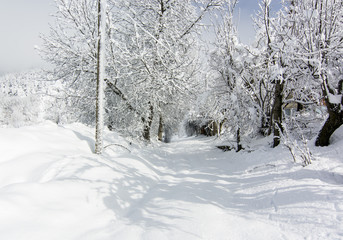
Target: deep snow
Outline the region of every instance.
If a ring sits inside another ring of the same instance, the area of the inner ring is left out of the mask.
[[[252,151],[234,152],[223,152],[215,147],[219,140],[198,137],[176,139],[170,144],[155,143],[148,146],[128,141],[111,132],[105,131],[105,146],[109,145],[102,156],[94,155],[94,130],[79,124],[59,126],[50,122],[46,122],[38,125],[19,128],[0,128],[0,239],[12,240],[49,239],[100,239],[254,239],[343,239],[343,127],[332,137],[333,145],[323,148],[311,148],[316,160],[309,166],[303,167],[298,163],[293,163],[290,153],[282,146],[271,150],[266,139],[251,147]]]

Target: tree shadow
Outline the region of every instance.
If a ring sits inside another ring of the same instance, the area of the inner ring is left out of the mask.
[[[155,187],[148,190],[148,194],[144,195],[144,203],[138,204],[131,212],[135,213],[126,216],[132,224],[140,224],[144,226],[150,226],[152,221],[156,227],[164,221],[156,222],[157,216],[163,214],[160,207],[162,202],[186,202],[192,204],[211,204],[225,211],[234,212],[243,217],[260,215],[262,219],[274,219],[287,225],[290,219],[297,218],[296,222],[300,224],[320,224],[326,228],[336,230],[331,216],[334,211],[343,219],[343,209],[338,211],[329,206],[332,202],[339,203],[343,201],[343,189],[336,186],[340,184],[341,175],[335,174],[339,181],[335,181],[328,172],[320,171],[318,179],[312,169],[299,168],[293,175],[276,169],[281,166],[266,165],[261,174],[258,170],[255,174],[254,169],[248,174],[244,171],[230,170],[230,164],[225,168],[217,167],[210,149],[208,152],[184,154],[177,154],[165,157],[164,152],[147,156],[141,156],[141,161],[147,164],[158,173],[160,179]],[[168,211],[176,213],[164,217],[186,216],[186,214],[176,214],[180,211],[188,211],[177,206],[170,205]],[[190,157],[199,157],[199,167],[195,168],[193,163],[189,162]],[[168,170],[166,160],[175,162],[169,165],[173,168]],[[322,219],[332,219],[326,222]],[[297,210],[301,205],[301,211]],[[318,214],[318,218],[312,217]],[[142,214],[147,212],[151,214]]]
[[[84,135],[76,131],[72,130],[72,131],[76,136],[77,137],[82,141],[85,141],[88,145],[91,151],[94,152],[95,150],[95,141],[94,139]]]
[[[154,150],[148,149],[132,153],[124,153],[113,158],[105,153],[102,157],[89,157],[90,164],[84,164],[75,169],[74,180],[87,182],[101,198],[106,209],[111,210],[114,214],[114,218],[123,219],[129,225],[139,226],[144,229],[152,227],[157,229],[187,231],[178,228],[177,221],[193,221],[189,217],[192,210],[186,207],[196,204],[203,206],[212,205],[228,213],[234,214],[243,218],[253,218],[257,216],[261,218],[288,224],[289,220],[296,218],[296,222],[300,224],[317,224],[321,221],[322,226],[329,229],[335,228],[334,222],[343,221],[343,208],[337,207],[333,210],[328,202],[340,203],[343,199],[343,189],[337,186],[342,183],[333,181],[330,173],[321,170],[318,179],[312,169],[299,168],[291,174],[286,171],[278,171],[286,167],[264,164],[248,168],[244,167],[232,169],[234,159],[226,159],[228,155],[210,147],[205,149],[190,150],[186,153],[170,148]],[[87,173],[97,168],[111,175],[100,179],[92,180]],[[91,139],[79,134],[79,138],[93,144]],[[336,220],[332,219],[332,214],[335,210],[337,216]],[[312,217],[318,214],[318,218]]]

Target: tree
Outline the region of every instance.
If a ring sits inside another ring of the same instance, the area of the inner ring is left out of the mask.
[[[106,0],[98,0],[98,34],[97,57],[97,72],[96,95],[96,122],[95,145],[95,154],[101,154],[103,149],[103,132],[104,118],[103,114],[104,92],[103,86],[104,82],[105,68],[105,54],[106,48],[105,44],[106,30]]]
[[[114,48],[125,52],[125,60],[115,62],[119,66],[115,69],[124,69],[123,65],[131,67],[118,74],[116,78],[110,80],[111,84],[121,86],[125,83],[125,87],[121,87],[126,99],[130,99],[130,104],[137,114],[137,116],[141,116],[140,123],[143,129],[142,137],[149,142],[154,122],[158,125],[158,135],[161,137],[165,125],[175,125],[175,117],[180,121],[185,111],[190,104],[190,100],[194,95],[194,90],[197,86],[198,54],[198,44],[197,35],[201,18],[210,10],[220,6],[221,1],[214,0],[202,1],[145,1],[137,0],[123,3],[119,2],[121,13],[124,17],[111,32],[124,41],[116,42]],[[203,4],[203,9],[198,10],[198,4]],[[136,93],[139,88],[139,94]]]
[[[241,74],[245,86],[249,91],[255,105],[260,124],[259,128],[261,134],[268,135],[272,132],[273,124],[273,117],[275,86],[275,61],[272,46],[272,42],[274,39],[274,32],[272,28],[271,21],[273,20],[270,16],[270,1],[264,1],[259,4],[260,10],[253,19],[256,30],[255,42],[250,46],[245,47],[246,51],[242,58],[244,66],[243,70]]]
[[[106,97],[105,120],[108,126],[126,134],[139,135],[149,141],[151,137],[151,129],[157,129],[160,122],[160,132],[164,125],[170,126],[181,120],[183,115],[195,96],[195,90],[198,84],[198,36],[201,18],[211,10],[220,7],[224,0],[151,1],[134,0],[130,1],[119,1],[107,0],[108,10],[106,17],[107,24],[106,33],[106,64],[105,93]],[[94,124],[96,115],[94,105],[96,101],[95,95],[98,58],[98,4],[90,0],[56,0],[58,11],[56,15],[56,24],[51,30],[50,37],[44,37],[45,45],[41,52],[44,58],[55,65],[54,74],[57,79],[63,79],[67,86],[65,90],[67,99],[72,100],[73,113],[80,121],[90,124]]]
[[[328,146],[331,134],[343,124],[343,114],[342,107],[343,101],[341,88],[342,65],[343,43],[342,33],[343,31],[343,4],[341,1],[331,0],[322,1],[314,0],[307,0],[303,1],[294,0],[288,1],[289,7],[285,16],[287,22],[291,23],[288,34],[283,35],[288,39],[287,43],[289,47],[286,53],[291,56],[293,67],[298,66],[298,77],[297,81],[304,83],[308,81],[314,86],[321,86],[322,95],[329,115],[325,123],[319,133],[315,143],[318,146]],[[318,103],[321,99],[316,99]]]
[[[56,0],[57,11],[55,15],[56,22],[51,28],[49,36],[42,36],[44,43],[43,47],[40,51],[41,56],[47,61],[51,63],[54,67],[51,73],[55,80],[60,80],[64,87],[64,97],[69,110],[70,118],[88,124],[94,124],[96,115],[95,103],[96,95],[96,80],[97,58],[98,28],[98,1],[85,0],[85,1],[72,0],[68,1],[64,0]]]
[[[234,9],[237,1],[233,1],[226,5],[226,8],[222,15],[221,23],[218,27],[216,33],[216,38],[215,47],[211,54],[210,63],[211,69],[213,73],[212,78],[215,80],[209,91],[206,93],[202,99],[200,111],[201,115],[205,116],[212,121],[206,122],[213,126],[213,130],[217,130],[219,135],[222,130],[233,134],[236,138],[237,146],[236,151],[242,150],[241,135],[248,135],[254,133],[256,128],[256,106],[251,90],[246,83],[245,72],[246,67],[244,57],[248,55],[247,50],[243,44],[239,43],[237,33],[233,21]]]
[[[279,146],[281,133],[283,131],[282,122],[282,114],[284,86],[286,81],[286,75],[283,71],[284,64],[283,61],[283,55],[279,53],[281,52],[280,47],[283,48],[279,38],[276,35],[275,28],[274,30],[275,19],[271,18],[270,13],[270,8],[271,0],[262,0],[260,5],[261,11],[260,16],[261,22],[259,27],[263,29],[264,36],[266,43],[265,56],[266,54],[266,60],[265,62],[268,73],[268,81],[274,84],[273,104],[271,114],[271,127],[272,127],[274,136],[273,141],[273,147]]]

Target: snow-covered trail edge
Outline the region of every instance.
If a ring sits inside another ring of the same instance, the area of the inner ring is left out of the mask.
[[[338,135],[335,143],[327,148],[315,149],[316,162],[305,168],[292,163],[289,153],[282,148],[271,149],[266,146],[258,147],[251,153],[222,152],[214,147],[213,139],[197,138],[180,139],[170,144],[156,144],[152,146],[144,147],[131,143],[110,132],[105,133],[105,144],[117,143],[125,147],[114,145],[107,148],[102,156],[93,155],[93,129],[77,124],[61,127],[48,122],[40,125],[15,129],[0,129],[0,148],[2,155],[0,159],[0,239],[338,239],[343,238],[343,166],[341,158],[343,144]]]

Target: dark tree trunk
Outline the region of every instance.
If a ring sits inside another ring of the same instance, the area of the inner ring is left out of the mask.
[[[271,133],[270,121],[271,121],[270,115],[267,115],[266,112],[264,116],[263,112],[262,110],[262,113],[261,122],[260,133],[261,135],[266,136],[270,135]]]
[[[243,149],[242,145],[241,144],[240,132],[240,128],[238,128],[236,134],[237,148],[236,152],[238,152]]]
[[[162,115],[160,115],[159,120],[158,135],[158,139],[159,141],[163,141],[163,135],[164,127]]]
[[[274,134],[273,143],[273,147],[275,147],[279,145],[280,143],[280,137],[282,130],[283,132],[282,123],[282,103],[283,95],[282,97],[283,87],[283,83],[279,80],[276,81],[275,91],[273,113],[273,130]]]
[[[340,113],[335,113],[337,112],[330,114],[324,125],[320,131],[315,142],[315,145],[318,146],[328,146],[331,135],[342,125],[343,121],[342,122],[343,118],[342,112]]]
[[[325,101],[329,115],[329,116],[324,125],[320,131],[315,142],[316,147],[317,146],[328,146],[331,135],[343,124],[343,96],[341,96],[341,103],[330,103],[329,100],[328,95],[326,91],[327,88],[323,87],[323,92],[325,97]],[[338,86],[338,94],[342,94],[342,86],[343,80],[340,80]],[[333,94],[334,92],[332,91],[329,93]]]
[[[150,132],[153,119],[153,107],[149,101],[149,115],[146,121],[145,119],[144,122],[143,137],[146,141],[150,141]]]

